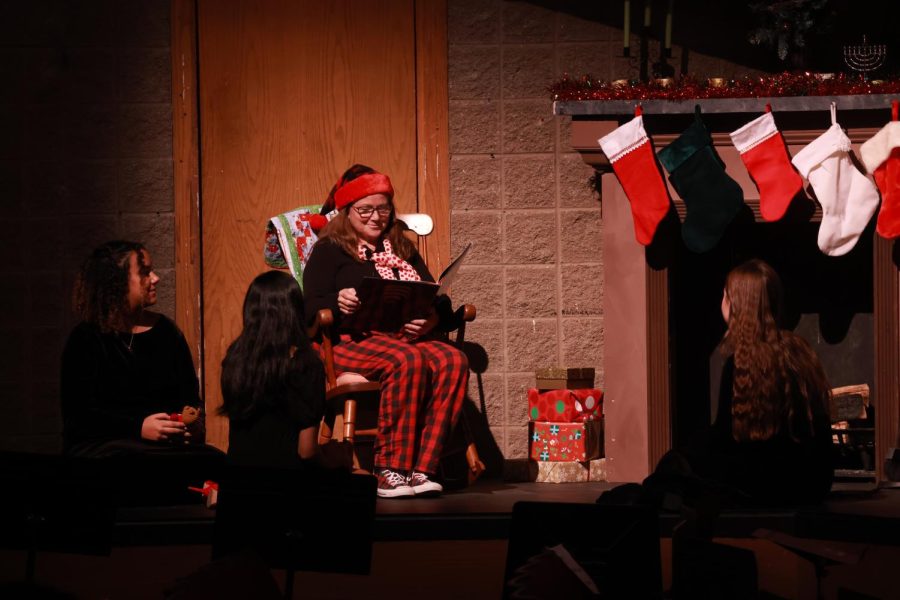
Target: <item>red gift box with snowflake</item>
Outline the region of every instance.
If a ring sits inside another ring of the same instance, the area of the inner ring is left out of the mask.
[[[577,423],[562,423],[533,421],[529,423],[530,447],[530,459],[537,461],[573,461],[582,462],[601,457],[602,439],[602,420],[590,420]]]
[[[602,404],[603,392],[598,389],[563,389],[540,392],[533,388],[528,390],[527,396],[528,400],[529,420],[562,423],[572,423],[600,419],[602,415]]]

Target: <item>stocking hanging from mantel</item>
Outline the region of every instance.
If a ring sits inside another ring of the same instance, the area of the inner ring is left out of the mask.
[[[892,120],[870,139],[861,145],[860,150],[861,159],[868,172],[873,174],[882,197],[882,202],[876,225],[877,233],[888,240],[900,237],[900,120],[898,120],[898,100],[892,102]]]
[[[685,245],[694,252],[703,253],[715,247],[731,222],[743,207],[743,192],[739,184],[727,174],[721,161],[713,149],[711,136],[701,118],[700,106],[696,105],[694,122],[675,140],[658,153],[659,160],[669,173],[669,180],[685,204],[687,211],[681,230]]]
[[[777,221],[783,217],[794,197],[801,193],[803,185],[802,180],[792,165],[782,136],[775,123],[771,110],[771,106],[766,104],[766,113],[729,134],[760,194],[760,214],[765,221]]]
[[[832,126],[799,152],[792,161],[802,176],[808,180],[823,210],[823,215],[818,236],[818,246],[823,253],[832,256],[839,256],[851,251],[879,205],[879,194],[874,182],[860,171],[853,163],[850,157],[851,142],[836,120],[836,105],[831,103]]]
[[[634,118],[597,141],[610,162],[617,177],[630,203],[634,224],[636,239],[640,244],[649,245],[652,241],[659,224],[670,210],[671,202],[666,185],[661,175],[651,143],[643,125],[641,106],[637,106]]]

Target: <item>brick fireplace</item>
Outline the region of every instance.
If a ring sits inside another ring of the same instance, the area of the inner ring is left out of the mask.
[[[889,449],[900,445],[900,250],[896,241],[887,241],[874,234],[871,223],[855,249],[843,257],[827,257],[819,252],[815,242],[821,213],[817,204],[795,202],[789,215],[775,224],[763,223],[759,214],[759,195],[727,133],[758,116],[769,101],[792,156],[830,126],[829,103],[837,101],[839,121],[849,134],[855,151],[890,118],[890,98],[883,96],[705,100],[693,102],[644,101],[644,122],[657,151],[672,141],[689,125],[695,104],[701,104],[704,121],[713,135],[715,148],[727,171],[742,187],[746,206],[717,247],[705,254],[692,254],[681,243],[678,223],[671,219],[646,249],[635,241],[629,203],[596,140],[631,118],[634,104],[624,101],[556,102],[555,114],[572,115],[572,145],[601,175],[602,229],[605,287],[606,452],[610,481],[636,481],[647,475],[662,454],[708,421],[717,371],[715,345],[724,330],[718,310],[725,275],[731,267],[754,256],[770,261],[785,281],[788,299],[788,325],[812,343],[822,358],[832,384],[869,383],[876,412],[876,478],[884,478],[883,459]],[[679,220],[684,218],[685,205],[670,186]]]

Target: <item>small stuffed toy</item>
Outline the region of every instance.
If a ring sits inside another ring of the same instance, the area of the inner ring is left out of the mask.
[[[200,419],[201,414],[200,409],[189,405],[187,405],[183,408],[182,413],[174,413],[169,415],[170,419],[178,422],[182,422],[188,427]]]
[[[169,415],[170,420],[185,423],[185,435],[182,441],[186,444],[191,443],[202,443],[205,433],[205,429],[201,409],[190,405],[185,405],[181,413],[173,413]]]

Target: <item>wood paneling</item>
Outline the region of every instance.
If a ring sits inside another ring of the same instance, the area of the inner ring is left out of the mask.
[[[874,323],[876,365],[875,374],[876,414],[875,465],[877,480],[885,480],[884,460],[890,449],[900,447],[900,263],[899,241],[885,240],[876,234],[873,246],[874,276]]]
[[[219,367],[228,345],[240,331],[242,297],[251,279],[266,268],[262,257],[263,233],[269,217],[297,206],[321,202],[340,173],[353,162],[365,163],[392,176],[399,211],[413,211],[417,207],[415,16],[412,0],[344,1],[285,0],[200,0],[198,12],[201,176],[202,186],[203,300],[206,402],[209,413],[208,440],[223,449],[227,442],[227,423],[213,414],[220,404]]]
[[[416,54],[416,99],[418,209],[435,217],[435,229],[431,235],[421,239],[420,250],[424,258],[435,275],[443,271],[450,259],[449,148],[448,114],[449,106],[447,31],[447,0],[415,0]]]
[[[174,177],[175,242],[175,253],[176,323],[185,335],[202,383],[201,268],[198,135],[196,73],[196,0],[171,0],[172,41],[173,151]]]

